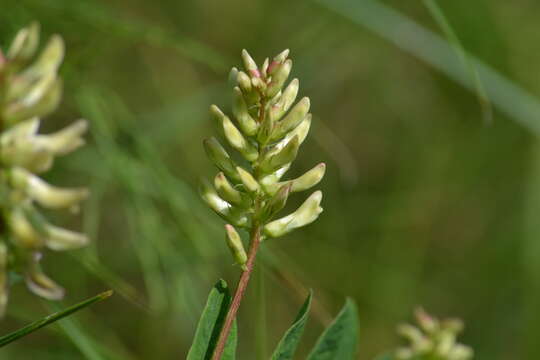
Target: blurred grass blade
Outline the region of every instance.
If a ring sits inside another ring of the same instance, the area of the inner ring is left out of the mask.
[[[187,360],[207,360],[211,358],[231,301],[231,297],[225,280],[219,280],[210,292],[206,305],[200,318],[192,345],[187,356]],[[237,339],[237,329],[235,321],[226,344],[224,353],[221,360],[234,360],[235,356]]]
[[[358,315],[356,307],[352,300],[347,299],[346,303],[334,321],[323,333],[316,343],[314,348],[308,356],[307,360],[352,360],[356,358],[356,350],[357,346],[359,329],[358,320]]]
[[[185,57],[206,65],[216,72],[226,70],[230,60],[204,43],[195,39],[176,32],[168,31],[159,26],[154,26],[148,23],[128,17],[106,5],[106,2],[84,1],[71,2],[39,1],[28,0],[32,5],[52,9],[58,14],[69,14],[77,19],[110,35],[144,42],[153,46],[171,49]]]
[[[391,353],[385,353],[381,355],[380,355],[375,358],[375,360],[394,360],[394,358]]]
[[[312,296],[312,291],[310,291],[306,300],[300,310],[292,326],[287,331],[279,343],[271,359],[272,360],[292,360],[303,333],[305,325],[307,321],[311,304]]]
[[[443,32],[449,43],[454,49],[458,55],[463,65],[466,69],[473,80],[478,100],[482,110],[485,122],[490,124],[492,121],[492,115],[493,116],[490,102],[479,76],[478,71],[470,59],[459,39],[436,0],[423,0],[424,4]]]
[[[329,9],[372,31],[391,42],[399,48],[413,55],[427,63],[470,90],[475,91],[475,85],[468,73],[461,65],[460,61],[452,47],[440,36],[425,28],[406,16],[378,1],[370,0],[313,0]],[[540,136],[540,103],[538,99],[477,58],[469,54],[470,61],[477,70],[480,81],[485,85],[486,95],[496,108],[535,134]]]
[[[0,348],[27,335],[43,327],[55,322],[80,310],[97,302],[99,302],[111,296],[114,293],[110,290],[98,295],[67,308],[67,309],[54,313],[40,320],[34,322],[12,333],[0,337]]]
[[[95,344],[93,340],[82,330],[79,324],[70,318],[66,318],[61,322],[57,323],[64,333],[79,350],[83,354],[86,359],[91,360],[105,360],[105,358],[98,349],[98,344]],[[59,306],[56,304],[51,304],[50,308],[56,311]]]

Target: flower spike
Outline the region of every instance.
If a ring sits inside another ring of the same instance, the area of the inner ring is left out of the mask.
[[[61,97],[62,84],[58,71],[64,57],[65,50],[62,38],[56,34],[51,37],[43,50],[37,55],[39,41],[39,26],[36,22],[18,32],[6,56],[0,54],[0,102],[0,189],[2,193],[2,213],[0,221],[4,225],[0,234],[0,316],[4,315],[7,304],[9,289],[8,274],[14,272],[23,275],[28,288],[37,295],[52,300],[63,298],[64,290],[42,272],[39,262],[47,249],[60,251],[84,247],[90,240],[83,234],[51,225],[40,212],[40,207],[51,209],[78,209],[79,205],[88,195],[87,188],[60,188],[49,184],[36,175],[51,168],[56,157],[68,154],[84,144],[83,136],[88,126],[86,120],[79,120],[52,134],[39,134],[40,119],[56,109]]]

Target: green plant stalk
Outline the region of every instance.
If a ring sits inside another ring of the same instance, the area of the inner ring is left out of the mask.
[[[220,360],[222,355],[230,332],[237,313],[246,290],[253,270],[256,257],[261,240],[261,226],[258,224],[254,224],[250,236],[250,245],[248,253],[248,258],[245,269],[241,275],[232,301],[226,316],[225,321],[220,333],[212,359],[213,360]]]
[[[0,337],[0,347],[4,346],[46,326],[78,311],[97,302],[99,302],[108,298],[113,294],[113,290],[109,290],[91,298],[74,305],[66,309],[52,314],[34,322],[12,333]]]

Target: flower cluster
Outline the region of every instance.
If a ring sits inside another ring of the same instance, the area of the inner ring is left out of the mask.
[[[87,128],[86,121],[80,120],[57,132],[45,135],[39,134],[40,119],[55,110],[61,98],[62,84],[57,72],[64,56],[64,44],[59,36],[52,36],[42,51],[38,55],[39,37],[39,28],[36,23],[18,32],[5,55],[0,49],[0,271],[0,314],[4,313],[8,298],[9,274],[14,272],[22,274],[29,289],[36,294],[48,299],[60,299],[65,291],[42,272],[39,265],[44,249],[63,250],[78,248],[87,244],[88,240],[85,235],[55,226],[49,223],[40,212],[40,208],[77,210],[79,202],[88,196],[88,192],[85,188],[67,189],[52,186],[36,175],[51,169],[55,157],[67,154],[85,143],[81,136]]]
[[[398,327],[398,332],[410,342],[409,346],[401,348],[396,351],[396,359],[411,359],[420,360],[424,359],[451,360],[468,360],[472,358],[473,352],[471,348],[456,342],[457,335],[463,330],[463,323],[458,319],[449,319],[441,321],[431,316],[421,309],[418,309],[415,314],[416,319],[420,328],[407,324],[403,324]]]
[[[247,256],[235,227],[251,229],[261,228],[263,237],[279,237],[314,221],[322,211],[320,204],[323,194],[317,190],[292,214],[273,220],[277,213],[283,209],[290,193],[306,190],[316,185],[324,176],[325,164],[321,163],[298,178],[285,181],[281,180],[295,159],[300,146],[306,138],[312,121],[309,98],[304,97],[295,104],[300,82],[295,78],[285,86],[293,63],[288,57],[289,50],[283,51],[271,60],[267,58],[260,67],[244,49],[242,55],[245,72],[232,68],[231,78],[234,83],[232,107],[232,119],[213,104],[211,110],[227,143],[242,156],[234,160],[215,137],[203,141],[207,155],[220,171],[216,176],[213,183],[202,182],[201,195],[211,209],[228,222],[226,226],[227,242],[237,263],[243,266],[246,262]]]

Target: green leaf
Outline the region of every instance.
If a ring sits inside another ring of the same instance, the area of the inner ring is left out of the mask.
[[[277,347],[272,356],[271,360],[288,360],[293,358],[295,352],[304,330],[305,325],[307,321],[312,298],[312,291],[310,291],[293,324],[287,331],[277,346]]]
[[[0,337],[0,348],[31,333],[41,328],[76,312],[88,306],[105,299],[111,296],[113,292],[109,290],[98,295],[67,308],[67,309],[54,313],[40,320],[34,322],[12,333]]]
[[[314,348],[306,360],[351,360],[355,358],[359,330],[357,309],[352,300],[348,299],[341,311],[330,326],[326,329],[318,340]]]
[[[211,359],[216,344],[228,310],[230,305],[231,299],[227,285],[224,280],[219,280],[213,288],[208,297],[208,299],[198,324],[193,342],[188,354],[187,360],[207,360]],[[236,320],[233,325],[226,344],[224,353],[221,358],[223,360],[234,360],[237,340]]]

